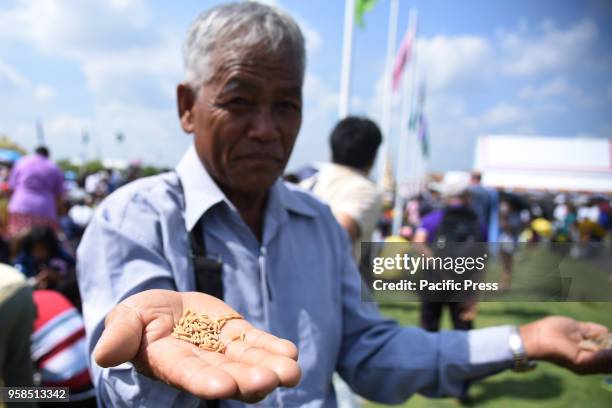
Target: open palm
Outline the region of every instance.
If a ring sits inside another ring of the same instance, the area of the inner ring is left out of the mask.
[[[204,399],[237,399],[247,402],[258,401],[279,386],[293,387],[298,383],[301,375],[297,361],[297,349],[293,343],[257,329],[243,319],[229,320],[223,328],[220,335],[221,342],[228,345],[222,354],[203,350],[188,342],[171,337],[172,329],[186,310],[190,309],[213,317],[235,314],[234,310],[222,301],[206,294],[195,292],[178,292],[167,290],[148,290],[129,297],[114,308],[107,316],[104,330],[94,350],[94,358],[101,367],[115,366],[125,362],[132,362],[139,372],[162,381]],[[244,339],[239,339],[244,332]]]
[[[551,316],[524,326],[524,330],[527,335],[530,344],[526,344],[530,357],[550,361],[565,367],[579,374],[600,373],[612,373],[612,350],[605,350],[597,352],[583,349],[580,345],[581,341],[593,338],[598,335],[607,333],[608,329],[604,326],[594,323],[577,321],[570,318],[559,316]]]

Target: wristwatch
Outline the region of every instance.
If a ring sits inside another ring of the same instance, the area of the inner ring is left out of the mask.
[[[510,326],[509,346],[513,357],[513,371],[518,372],[524,372],[532,370],[536,367],[536,363],[528,359],[521,336],[519,330],[517,326]]]

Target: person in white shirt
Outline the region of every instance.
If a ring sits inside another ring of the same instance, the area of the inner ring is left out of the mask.
[[[371,120],[361,117],[349,116],[338,123],[332,132],[330,138],[330,145],[332,153],[332,162],[324,165],[318,173],[302,182],[301,186],[312,191],[315,195],[330,206],[335,217],[339,223],[348,234],[353,245],[353,253],[357,261],[360,257],[360,242],[369,240],[381,215],[382,207],[382,193],[368,177],[370,171],[375,161],[378,148],[382,141],[382,135],[377,125]]]

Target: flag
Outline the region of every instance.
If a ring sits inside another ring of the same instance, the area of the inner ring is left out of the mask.
[[[416,33],[415,27],[409,27],[403,39],[401,44],[394,64],[393,71],[393,80],[392,85],[393,91],[396,91],[399,86],[401,79],[403,70],[410,58],[415,35]]]
[[[365,28],[365,24],[363,18],[364,14],[372,10],[378,0],[357,0],[355,8],[355,17],[356,21],[360,28]]]
[[[429,156],[429,143],[428,128],[427,121],[423,113],[421,113],[420,116],[418,134],[421,146],[422,154],[425,158]]]
[[[428,124],[424,113],[425,95],[425,83],[421,82],[418,92],[416,111],[411,114],[408,125],[409,130],[416,133],[418,139],[421,147],[422,155],[427,158],[429,154],[429,143]]]

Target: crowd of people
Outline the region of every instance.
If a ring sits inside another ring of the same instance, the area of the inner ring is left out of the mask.
[[[2,305],[3,335],[7,337],[1,348],[2,377],[6,385],[68,386],[71,391],[71,399],[77,406],[95,406],[95,396],[87,362],[88,358],[80,295],[76,279],[76,249],[97,205],[118,187],[138,177],[138,166],[132,166],[123,172],[107,169],[79,174],[63,170],[51,159],[48,147],[40,146],[32,154],[11,162],[1,163],[0,224],[0,262],[3,268],[0,274],[0,289]],[[31,347],[21,347],[22,342],[24,338],[31,338]],[[4,319],[11,314],[16,319]]]
[[[48,149],[41,146],[32,154],[13,164],[6,164],[3,199],[9,204],[4,207],[0,261],[21,273],[21,280],[14,272],[3,271],[4,292],[18,297],[26,293],[15,288],[15,281],[34,289],[31,300],[35,313],[12,329],[23,338],[24,324],[31,324],[31,359],[34,369],[33,384],[71,386],[73,400],[82,404],[94,404],[93,386],[87,366],[82,364],[88,359],[81,311],[82,307],[76,279],[76,249],[97,205],[117,188],[138,177],[133,169],[124,174],[108,169],[75,178],[70,172],[64,174],[50,158]],[[503,270],[501,288],[510,288],[513,255],[519,243],[549,242],[566,244],[571,251],[571,243],[581,244],[604,241],[612,229],[612,215],[609,198],[599,195],[508,192],[482,187],[480,174],[449,173],[439,182],[430,183],[429,188],[406,202],[400,237],[407,242],[433,242],[443,238],[452,242],[468,240],[498,242]],[[296,183],[329,204],[339,224],[344,228],[352,243],[354,260],[360,261],[360,241],[391,238],[392,201],[367,178],[383,136],[375,123],[364,117],[348,117],[337,124],[330,137],[332,163],[303,169],[299,172],[285,175],[286,180]],[[471,330],[475,315],[474,302],[447,302],[455,330]],[[443,301],[422,303],[421,326],[430,331],[438,331]],[[347,406],[357,406],[358,402],[338,375],[334,380],[339,399]],[[44,334],[60,315],[64,317],[64,338],[47,340]],[[60,351],[73,353],[72,367],[55,363],[51,357]],[[572,253],[579,258],[591,247],[579,244]],[[9,358],[12,350],[8,346],[5,359]],[[18,313],[27,316],[27,307]],[[10,373],[15,380],[23,377]]]
[[[332,162],[302,180],[296,175],[287,178],[303,183],[299,188],[281,180],[302,122],[302,90],[306,62],[304,38],[298,24],[283,11],[254,1],[219,5],[199,16],[191,26],[184,48],[186,77],[176,88],[180,127],[194,139],[174,171],[140,179],[106,170],[68,183],[44,146],[15,163],[7,177],[8,197],[3,263],[0,279],[0,306],[3,317],[0,353],[5,386],[37,384],[70,387],[73,404],[108,406],[194,406],[238,406],[259,401],[262,406],[336,406],[334,372],[359,396],[385,403],[400,403],[416,392],[429,396],[464,396],[469,383],[505,369],[529,370],[535,360],[551,361],[579,373],[610,372],[610,354],[579,349],[579,341],[609,332],[606,327],[556,315],[520,326],[502,326],[471,330],[469,306],[454,310],[460,330],[436,332],[440,327],[404,327],[382,316],[374,304],[362,301],[358,243],[368,239],[377,225],[383,236],[389,233],[383,195],[368,178],[383,135],[369,118],[346,117],[331,134]],[[441,239],[487,241],[507,233],[513,243],[518,237],[512,230],[518,210],[520,229],[529,224],[531,240],[547,238],[537,221],[549,213],[509,209],[517,203],[473,180],[451,176],[407,205],[404,239],[420,244]],[[192,343],[170,336],[173,326],[188,307],[209,315],[240,315],[222,327],[223,354],[197,349]],[[558,210],[568,237],[597,234],[595,227],[580,227],[583,216],[593,221],[594,208],[576,209],[576,222],[566,223],[574,212],[565,201],[566,211]],[[437,305],[423,305],[428,323],[440,318]],[[598,201],[597,224],[610,209]]]

